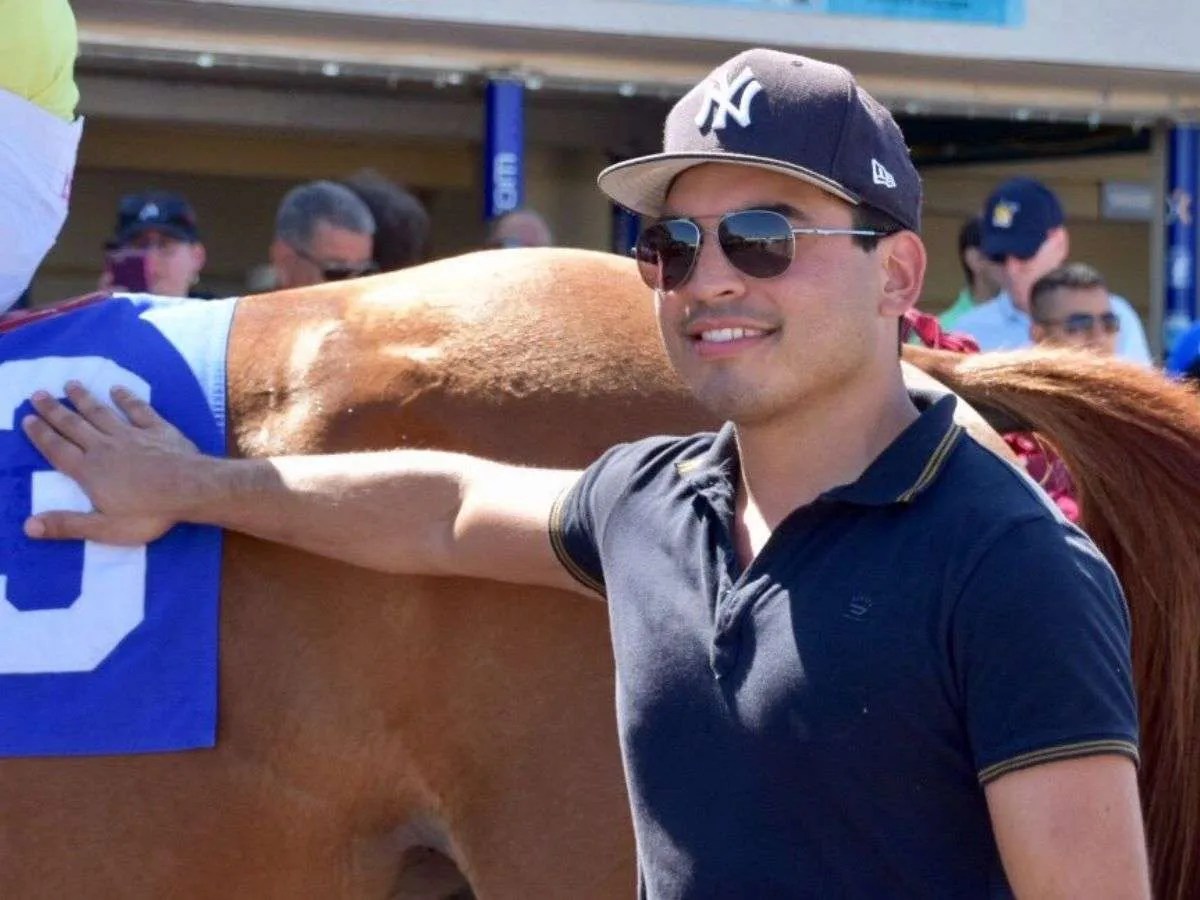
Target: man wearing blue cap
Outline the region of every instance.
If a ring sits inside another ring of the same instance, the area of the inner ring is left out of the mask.
[[[113,238],[110,242],[106,272],[101,284],[102,289],[148,292],[161,296],[186,297],[207,297],[194,290],[207,259],[205,247],[200,239],[196,215],[187,200],[177,193],[165,191],[149,191],[125,196],[120,199]]]
[[[988,198],[983,209],[981,249],[999,267],[1004,290],[998,297],[963,314],[955,323],[955,329],[973,335],[982,350],[1015,349],[1031,345],[1030,295],[1033,285],[1042,277],[1062,265],[1068,257],[1070,248],[1063,210],[1055,194],[1041,182],[1031,178],[1015,178],[1001,184]],[[1147,365],[1151,363],[1150,351],[1139,316],[1125,298],[1112,294],[1112,307],[1120,321],[1117,348],[1118,357]]]
[[[967,437],[954,421],[955,399],[909,393],[898,357],[899,322],[921,294],[926,261],[920,228],[921,183],[896,122],[843,68],[772,50],[748,50],[718,66],[674,106],[666,121],[664,152],[619,163],[600,174],[606,195],[650,219],[635,248],[639,271],[653,293],[661,337],[675,369],[699,400],[728,423],[718,433],[650,438],[613,448],[583,473],[526,469],[435,451],[235,460],[198,456],[144,403],[117,392],[128,423],[75,384],[66,391],[78,413],[40,392],[23,427],[36,446],[89,493],[97,513],[40,513],[25,525],[30,536],[142,543],[181,520],[210,522],[384,571],[480,577],[556,587],[607,599],[616,669],[617,719],[637,842],[640,896],[651,898],[1148,897],[1148,874],[1136,776],[1138,725],[1131,673],[1129,619],[1116,576],[1097,550],[1024,475]]]

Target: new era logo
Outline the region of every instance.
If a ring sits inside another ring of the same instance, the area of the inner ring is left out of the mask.
[[[871,162],[873,183],[891,189],[896,188],[896,181],[892,173],[877,160],[872,158]]]
[[[697,127],[703,129],[711,114],[711,127],[714,131],[724,129],[727,124],[727,118],[732,117],[743,129],[751,124],[751,103],[756,95],[763,90],[761,83],[757,80],[750,68],[746,67],[731,81],[727,83],[711,78],[706,85],[705,97],[695,120]]]

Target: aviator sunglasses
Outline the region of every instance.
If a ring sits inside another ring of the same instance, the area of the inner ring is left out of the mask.
[[[886,236],[892,232],[863,229],[842,229],[793,226],[784,213],[765,209],[750,209],[727,213],[719,217],[715,234],[719,245],[730,264],[744,274],[756,278],[772,278],[784,274],[796,256],[796,236]],[[683,285],[693,272],[705,231],[696,219],[680,217],[661,220],[650,225],[641,232],[632,252],[643,280],[651,288],[669,292]]]
[[[1116,334],[1120,328],[1120,319],[1113,311],[1097,315],[1088,313],[1073,313],[1061,319],[1037,319],[1038,323],[1045,326],[1060,326],[1066,334],[1076,335],[1091,333],[1098,324],[1105,334]]]

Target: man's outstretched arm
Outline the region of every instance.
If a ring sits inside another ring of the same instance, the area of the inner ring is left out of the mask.
[[[578,472],[518,468],[450,452],[402,451],[235,460],[204,456],[146,403],[121,390],[112,397],[129,421],[76,384],[66,391],[77,413],[42,392],[32,398],[37,414],[22,422],[26,435],[55,467],[78,482],[96,507],[93,513],[48,512],[31,517],[25,528],[30,537],[135,544],[153,540],[179,521],[213,524],[362,566],[393,573],[471,576],[584,591],[556,559],[547,532],[550,511],[556,497],[579,476]]]

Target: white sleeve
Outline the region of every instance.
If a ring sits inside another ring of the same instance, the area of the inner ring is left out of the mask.
[[[1118,337],[1117,355],[1126,360],[1152,366],[1153,361],[1145,332],[1139,314],[1125,298],[1115,294],[1110,294],[1113,310],[1119,318],[1121,326]]]

